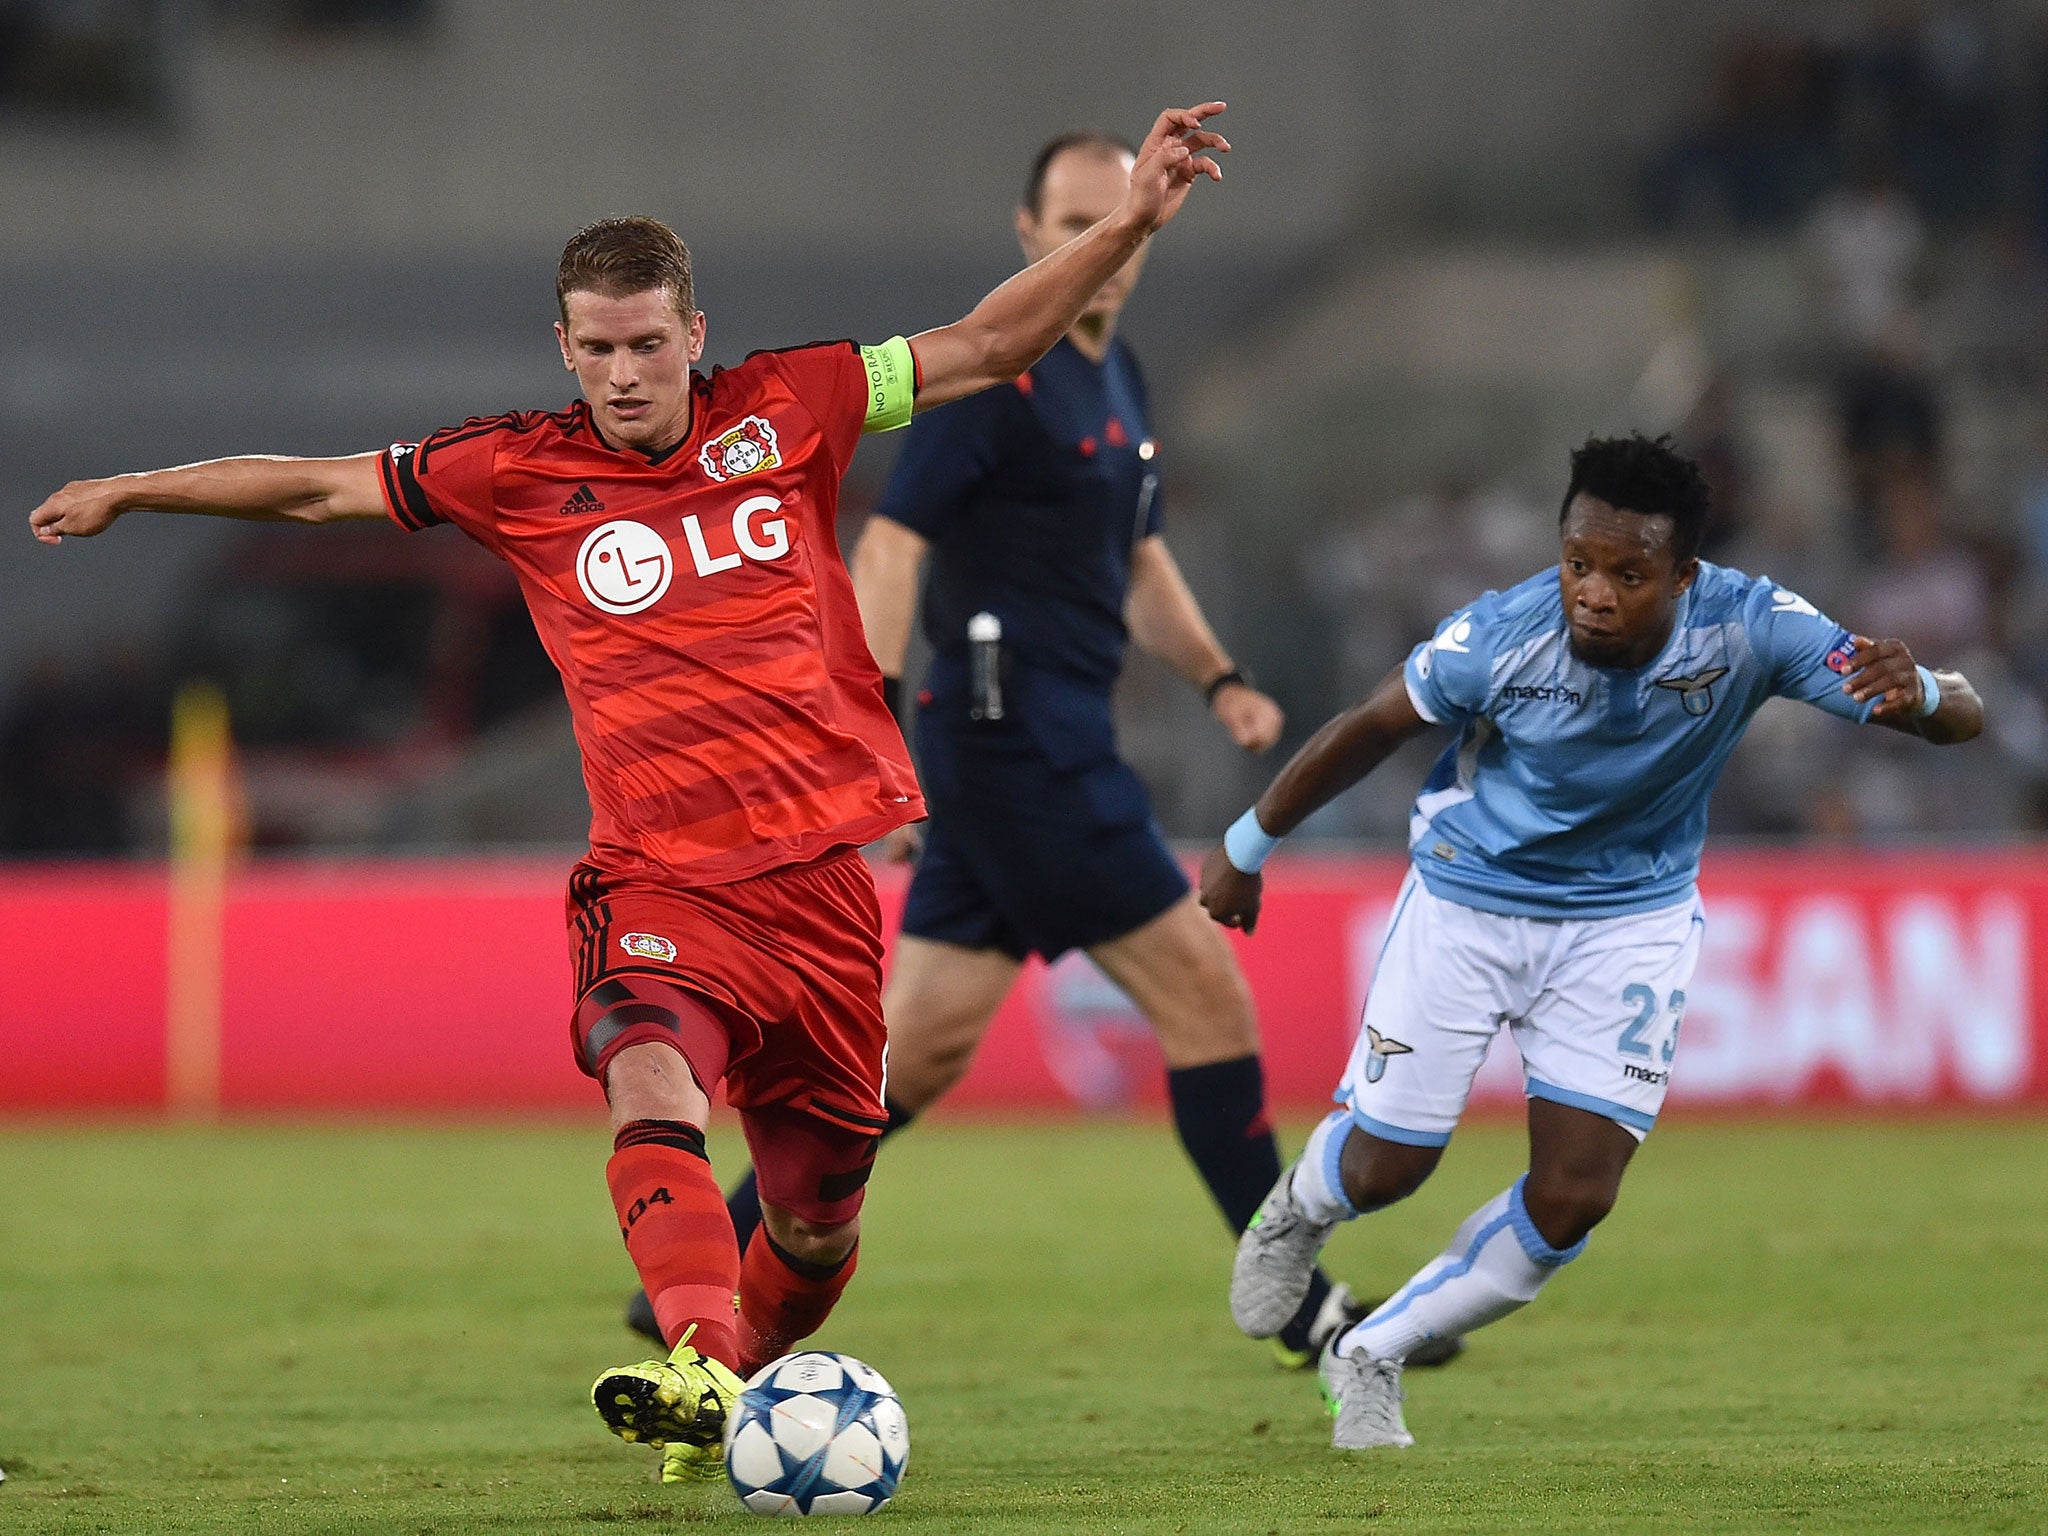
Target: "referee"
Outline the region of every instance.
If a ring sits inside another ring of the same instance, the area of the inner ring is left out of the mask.
[[[1116,753],[1110,696],[1131,639],[1197,687],[1236,746],[1263,753],[1281,736],[1282,710],[1248,681],[1214,637],[1163,539],[1159,465],[1142,373],[1115,324],[1145,261],[1142,247],[1052,351],[1016,381],[919,416],[852,557],[852,575],[870,647],[896,702],[924,561],[930,560],[921,617],[934,653],[914,722],[920,777],[930,813],[883,999],[889,1036],[888,1107],[892,1132],[932,1105],[961,1077],[1026,958],[1082,949],[1131,997],[1159,1038],[1179,1138],[1234,1234],[1243,1229],[1281,1173],[1268,1118],[1252,997],[1226,940],[1198,905],[1152,818],[1145,787]],[[1055,137],[1035,157],[1015,226],[1028,262],[1050,253],[1112,212],[1123,199],[1135,153],[1118,137],[1083,130]],[[1364,1314],[1352,1295],[1318,1272],[1299,1314],[1274,1342],[1284,1364],[1308,1366],[1327,1335]],[[759,1221],[751,1175],[730,1200],[743,1245]],[[891,838],[897,857],[915,855],[914,828]]]

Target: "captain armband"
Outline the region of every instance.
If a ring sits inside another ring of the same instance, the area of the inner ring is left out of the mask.
[[[912,350],[906,338],[898,336],[878,345],[858,347],[867,389],[867,405],[862,430],[867,433],[895,430],[907,424],[914,410],[917,386],[917,364]]]

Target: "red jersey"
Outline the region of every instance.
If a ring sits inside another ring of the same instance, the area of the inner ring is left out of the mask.
[[[657,455],[609,446],[594,428],[587,406],[474,419],[413,444],[395,444],[380,462],[390,515],[410,531],[451,522],[513,566],[542,642],[565,681],[592,809],[591,860],[606,871],[704,885],[733,881],[873,840],[926,814],[901,735],[885,704],[836,535],[837,492],[872,402],[861,349],[845,342],[754,354],[738,367],[692,376],[691,432],[683,442]]]

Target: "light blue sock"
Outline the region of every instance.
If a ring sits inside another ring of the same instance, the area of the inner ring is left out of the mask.
[[[1326,1117],[1314,1130],[1294,1170],[1292,1188],[1296,1201],[1318,1223],[1331,1223],[1353,1219],[1359,1214],[1344,1192],[1340,1172],[1341,1155],[1354,1123],[1348,1110],[1341,1109]]]
[[[1525,1176],[1478,1210],[1459,1229],[1448,1248],[1340,1340],[1338,1351],[1347,1356],[1361,1349],[1378,1358],[1399,1360],[1425,1340],[1468,1333],[1525,1306],[1560,1268],[1583,1252],[1585,1239],[1567,1249],[1554,1249],[1544,1240],[1530,1219],[1524,1197]]]

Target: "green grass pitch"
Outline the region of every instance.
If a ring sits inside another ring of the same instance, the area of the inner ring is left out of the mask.
[[[897,1384],[913,1426],[910,1472],[885,1527],[939,1531],[1299,1532],[2044,1531],[2048,1516],[2048,1123],[1804,1126],[1682,1122],[1650,1139],[1615,1216],[1536,1306],[1477,1337],[1463,1362],[1409,1379],[1410,1452],[1332,1453],[1310,1377],[1282,1373],[1231,1328],[1223,1300],[1230,1246],[1163,1125],[924,1126],[890,1147],[872,1191],[862,1271],[821,1343],[866,1357]],[[724,1489],[666,1490],[650,1479],[651,1454],[606,1436],[586,1400],[598,1369],[640,1355],[616,1319],[631,1277],[602,1192],[602,1127],[245,1127],[196,1132],[14,1125],[0,1143],[0,1532],[582,1532],[754,1524]],[[1435,1182],[1405,1206],[1352,1225],[1331,1248],[1336,1272],[1378,1290],[1397,1283],[1522,1166],[1519,1134],[1501,1124],[1462,1131]]]

